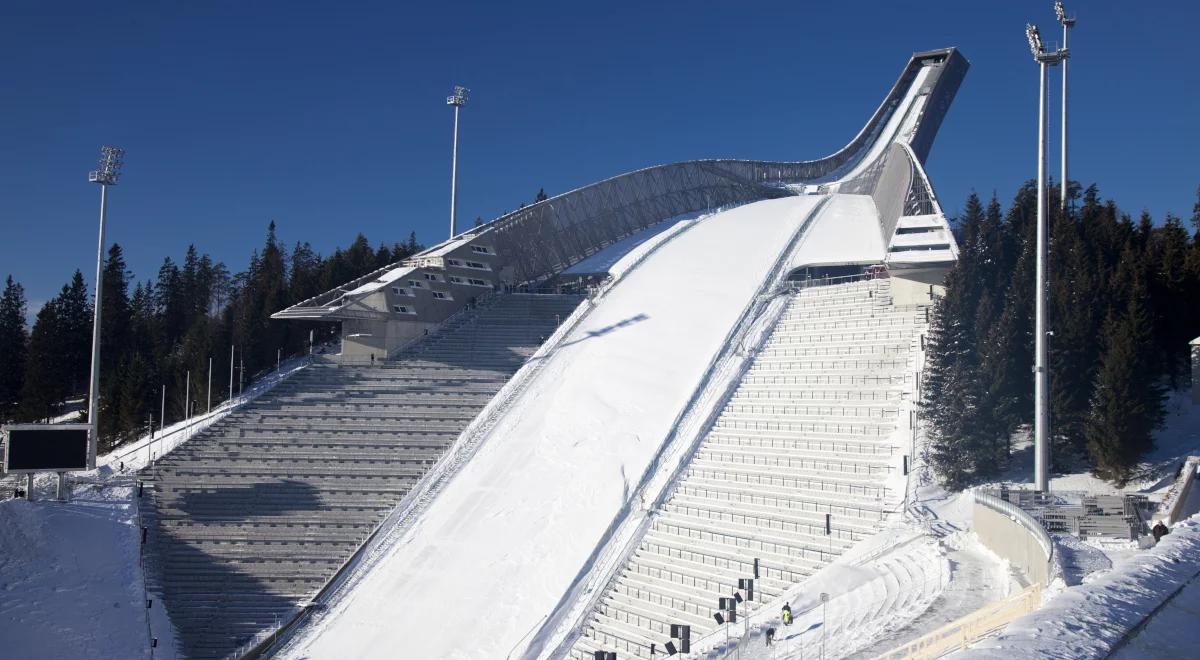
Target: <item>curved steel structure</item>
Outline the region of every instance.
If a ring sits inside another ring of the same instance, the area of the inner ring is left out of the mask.
[[[836,153],[814,161],[782,162],[736,160],[698,160],[650,167],[607,179],[514,211],[404,260],[277,313],[274,318],[324,319],[355,323],[361,336],[381,337],[374,348],[385,355],[417,330],[445,319],[483,288],[540,282],[620,239],[664,220],[713,209],[797,194],[847,192],[871,195],[876,200],[884,243],[890,246],[900,217],[916,215],[942,216],[921,165],[969,65],[955,48],[914,53],[880,105],[856,137]],[[926,244],[920,263],[953,261],[956,251],[943,218],[927,223],[931,229],[945,229],[944,236]],[[918,248],[906,245],[888,260],[901,268]],[[376,324],[384,322],[402,322],[412,327],[412,332],[385,331]],[[442,297],[432,298],[431,286],[441,288]]]

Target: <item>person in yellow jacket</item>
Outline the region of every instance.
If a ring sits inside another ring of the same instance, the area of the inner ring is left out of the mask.
[[[792,612],[789,603],[785,603],[782,609],[782,620],[785,625],[792,625]]]

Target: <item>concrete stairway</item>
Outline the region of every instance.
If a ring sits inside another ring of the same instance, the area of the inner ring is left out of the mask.
[[[586,621],[583,633],[571,651],[571,658],[590,660],[596,650],[615,651],[621,658],[651,658],[651,645],[662,656],[673,624],[689,624],[693,640],[715,631],[718,598],[732,595],[740,578],[752,577],[754,559],[761,561],[752,609],[777,597],[877,530],[887,504],[901,493],[889,493],[883,483],[896,467],[889,435],[897,428],[901,390],[911,362],[911,342],[926,317],[916,310],[899,311],[891,305],[889,280],[884,279],[810,288],[796,294],[732,397],[728,401],[663,508],[653,513],[652,524],[638,547]]]
[[[262,632],[281,623],[322,588],[396,504],[410,491],[497,391],[582,300],[579,296],[502,295],[459,317],[394,360],[373,366],[311,365],[177,449],[143,474],[150,488],[143,505],[149,533],[149,586],[161,593],[185,655],[190,658],[224,658]]]

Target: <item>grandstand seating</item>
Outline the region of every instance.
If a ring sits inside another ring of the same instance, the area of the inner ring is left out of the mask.
[[[501,387],[581,300],[579,296],[499,294],[447,322],[439,331],[406,350],[398,359],[369,366],[348,366],[329,361],[313,363],[175,450],[143,474],[152,491],[144,508],[149,532],[149,585],[163,597],[185,656],[192,658],[224,657],[280,622],[327,583],[394,506],[408,493]]]
[[[718,598],[732,596],[740,578],[752,578],[753,561],[761,561],[753,600],[739,606],[754,609],[780,595],[877,530],[884,515],[903,494],[888,491],[883,484],[896,465],[891,434],[896,430],[905,378],[911,378],[914,340],[925,321],[924,310],[893,307],[888,279],[880,279],[807,288],[793,294],[788,306],[661,508],[653,512],[647,532],[586,619],[569,657],[590,660],[596,650],[615,651],[621,658],[651,658],[651,644],[662,655],[673,623],[690,625],[693,641],[717,629]]]

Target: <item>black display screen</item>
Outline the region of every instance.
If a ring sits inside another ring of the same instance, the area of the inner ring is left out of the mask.
[[[88,469],[88,437],[89,433],[87,428],[56,428],[51,425],[44,428],[16,428],[8,430],[7,464],[5,469],[12,471],[80,471]]]

